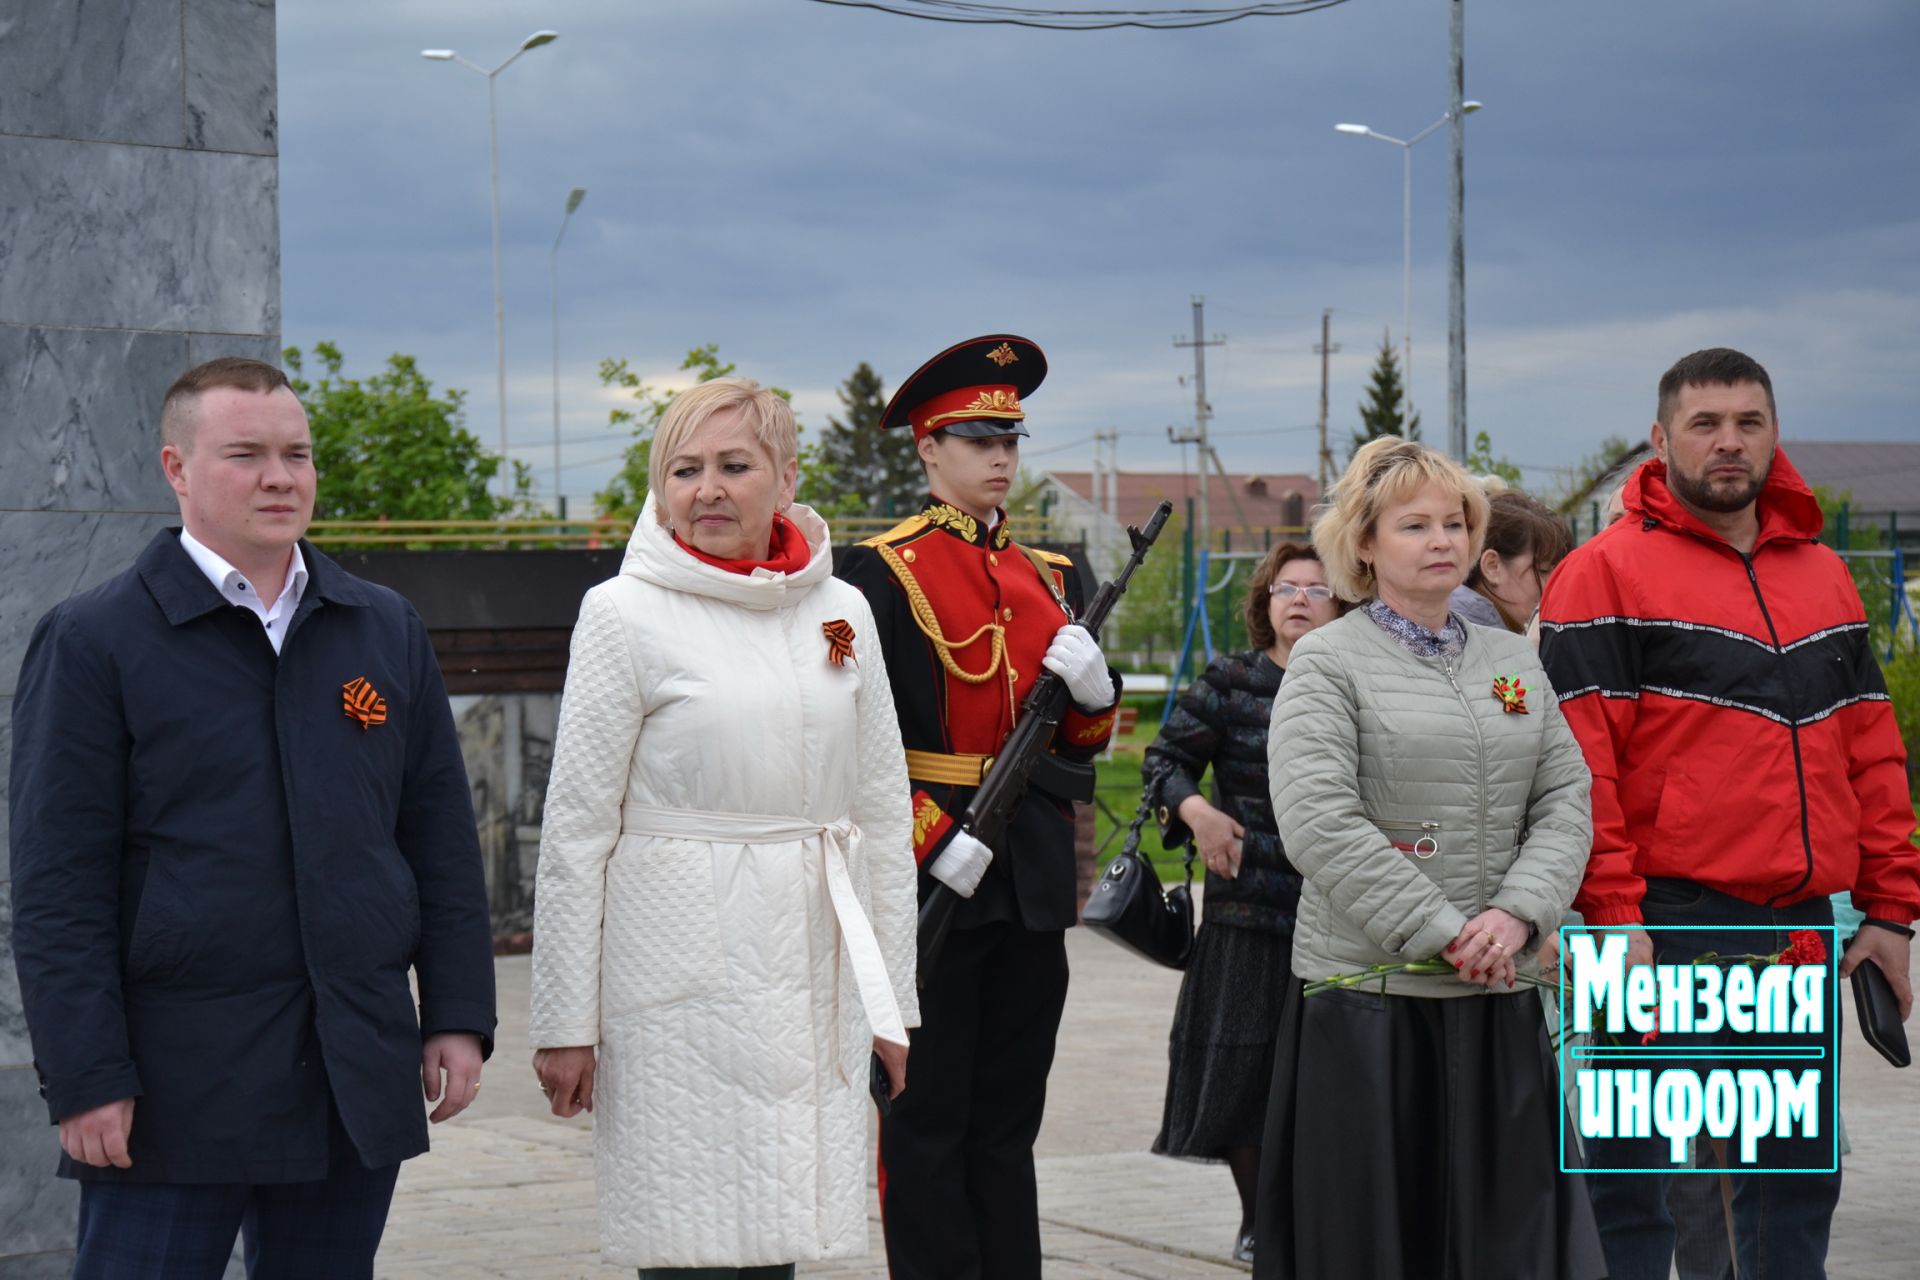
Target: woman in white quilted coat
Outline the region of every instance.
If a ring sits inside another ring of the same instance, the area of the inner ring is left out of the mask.
[[[905,1086],[906,1029],[919,1023],[914,978],[915,878],[904,757],[871,613],[859,592],[832,577],[827,527],[811,509],[794,505],[796,431],[786,402],[746,379],[709,381],[676,397],[653,440],[651,489],[619,574],[587,593],[575,630],[545,814],[537,883],[530,1035],[536,1070],[558,1116],[594,1111],[596,1172],[605,1260],[641,1268],[640,1276],[791,1276],[793,1262],[865,1252],[869,1051],[886,1063],[894,1094]]]

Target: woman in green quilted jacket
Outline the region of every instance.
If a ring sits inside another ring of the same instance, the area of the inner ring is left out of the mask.
[[[1420,443],[1383,437],[1358,450],[1313,527],[1330,587],[1361,607],[1298,641],[1275,703],[1268,743],[1272,797],[1280,838],[1303,879],[1291,971],[1306,983],[1383,967],[1380,979],[1293,1002],[1279,1028],[1255,1224],[1257,1278],[1598,1280],[1606,1271],[1582,1177],[1559,1171],[1564,1109],[1540,999],[1516,974],[1545,934],[1557,928],[1580,880],[1591,843],[1588,769],[1526,638],[1462,623],[1447,604],[1478,555],[1488,513],[1481,487],[1457,464]]]

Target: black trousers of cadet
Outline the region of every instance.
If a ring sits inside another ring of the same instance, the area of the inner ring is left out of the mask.
[[[883,1223],[891,1280],[1039,1280],[1041,1269],[1033,1147],[1043,1116],[1046,1084],[1069,979],[1063,932],[1030,932],[1006,922],[953,931],[921,995],[922,1026],[912,1033],[907,1088],[880,1127],[880,1184]]]

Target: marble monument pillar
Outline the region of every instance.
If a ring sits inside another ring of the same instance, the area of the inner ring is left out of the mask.
[[[31,629],[48,607],[126,567],[157,528],[176,519],[175,504],[158,468],[159,399],[172,379],[195,362],[226,353],[276,359],[280,339],[275,18],[273,0],[0,0],[0,407],[0,797],[4,797],[16,676]],[[11,896],[7,868],[0,863],[0,1280],[66,1276],[72,1265],[76,1188],[52,1177],[58,1146],[36,1083],[11,953]]]

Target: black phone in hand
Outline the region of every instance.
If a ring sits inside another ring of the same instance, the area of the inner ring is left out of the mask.
[[[883,1062],[878,1053],[870,1055],[870,1068],[869,1091],[881,1117],[890,1115],[892,1105],[890,1080]]]

